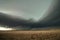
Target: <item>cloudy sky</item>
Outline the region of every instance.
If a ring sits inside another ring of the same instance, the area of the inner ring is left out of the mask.
[[[48,9],[51,4],[53,0],[0,0],[0,12],[3,12],[8,14],[13,15],[27,19],[34,18],[32,19],[38,20],[44,17],[45,16],[43,16]]]
[[[17,28],[23,28],[24,29],[24,28],[29,28],[30,29],[30,28],[37,28],[37,27],[50,27],[50,26],[52,27],[53,26],[55,27],[55,26],[60,26],[60,9],[59,8],[60,8],[60,0],[0,0],[0,23],[5,24],[12,27],[13,26]],[[34,21],[34,20],[37,21],[37,22],[34,23],[34,22],[26,21],[30,19],[35,19],[33,20]],[[17,20],[17,19],[14,20],[15,17],[17,17],[20,18],[20,20],[19,19]],[[24,28],[23,27],[21,27],[21,24],[22,26],[26,26]],[[26,20],[23,20],[21,18],[26,19]],[[12,16],[8,16],[8,15],[12,15]],[[18,27],[16,27],[17,25]],[[7,14],[9,14],[7,15]],[[15,16],[13,17],[13,16]],[[12,19],[12,18],[14,18]],[[6,14],[6,15],[5,14]],[[11,17],[11,18],[10,18]]]

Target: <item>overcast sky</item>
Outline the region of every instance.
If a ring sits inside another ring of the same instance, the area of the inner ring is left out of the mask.
[[[54,0],[54,1],[53,0],[0,0],[0,12],[2,12],[2,13],[0,13],[0,23],[2,23],[3,25],[6,25],[10,27],[13,27],[13,26],[17,28],[22,28],[25,29],[25,28],[29,28],[30,29],[30,28],[38,28],[38,27],[42,27],[43,29],[44,27],[52,27],[53,26],[53,27],[60,27],[60,0]],[[15,16],[17,16],[18,18],[23,18],[23,19],[26,19],[26,20],[21,20],[21,19],[19,20],[19,19],[17,19],[15,20],[14,17],[16,18]],[[36,22],[35,21],[34,22],[31,22],[29,20],[31,18],[37,21]],[[10,16],[8,16],[7,14],[12,15],[11,17],[13,18],[10,18]],[[26,20],[28,20],[27,22]],[[25,26],[24,28],[23,26]],[[6,15],[5,14],[6,14]],[[14,16],[14,17],[13,17]],[[39,21],[38,21],[39,20]],[[17,26],[17,27],[16,26]],[[22,26],[22,27],[21,27]]]
[[[28,19],[32,18],[38,20],[42,18],[43,18],[44,13],[45,13],[51,4],[53,0],[0,0],[0,12],[2,12],[13,15],[18,16],[23,18]]]

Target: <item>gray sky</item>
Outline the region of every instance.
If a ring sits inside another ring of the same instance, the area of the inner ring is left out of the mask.
[[[20,17],[27,19],[28,19],[32,18],[37,20],[43,18],[44,13],[45,13],[51,4],[53,0],[0,0],[0,12],[2,12],[6,13],[10,15],[14,15]]]

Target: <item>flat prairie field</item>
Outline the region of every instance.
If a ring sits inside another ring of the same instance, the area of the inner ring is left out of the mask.
[[[0,40],[60,40],[60,30],[46,30],[34,31],[18,31],[14,30],[16,31],[0,31]]]

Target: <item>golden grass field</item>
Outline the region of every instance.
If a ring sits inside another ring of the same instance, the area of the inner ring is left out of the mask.
[[[42,30],[38,31],[0,31],[0,40],[60,40],[60,30],[47,30],[43,31],[45,30]]]

